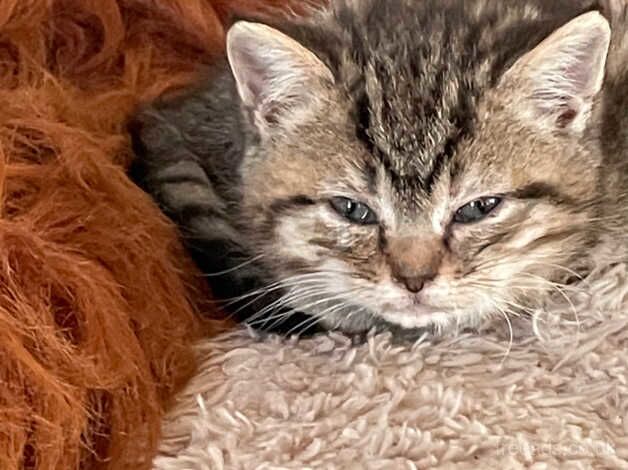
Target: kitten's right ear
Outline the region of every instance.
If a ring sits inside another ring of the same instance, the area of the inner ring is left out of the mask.
[[[234,24],[227,33],[227,56],[236,82],[239,95],[244,105],[252,114],[255,123],[263,132],[274,126],[284,127],[300,123],[304,113],[312,110],[325,83],[333,83],[333,75],[323,62],[310,51],[291,38],[277,30],[263,24],[240,21]]]
[[[517,61],[504,77],[504,81],[515,85],[509,88],[514,91],[514,101],[518,115],[529,123],[551,131],[580,132],[584,129],[596,96],[601,90],[605,73],[605,67],[610,41],[610,29],[608,21],[598,12],[589,12],[574,19],[557,30],[534,49]]]

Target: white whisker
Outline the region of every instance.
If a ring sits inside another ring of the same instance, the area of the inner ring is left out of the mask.
[[[231,268],[221,271],[209,273],[203,273],[202,277],[217,277],[232,273],[261,259],[264,255],[260,254],[241,263]]]

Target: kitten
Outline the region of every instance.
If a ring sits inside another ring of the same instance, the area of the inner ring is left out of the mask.
[[[211,283],[214,293],[231,311],[255,325],[299,332],[309,327],[336,328],[353,333],[381,325],[404,329],[474,326],[491,316],[525,312],[562,284],[603,262],[627,261],[628,45],[626,6],[621,2],[489,0],[340,0],[306,20],[294,18],[279,24],[237,21],[227,33],[227,58],[196,88],[141,109],[132,127],[137,158],[132,174],[180,227],[186,244]]]

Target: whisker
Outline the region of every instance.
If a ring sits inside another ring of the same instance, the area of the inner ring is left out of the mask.
[[[227,306],[269,289],[277,290],[285,287],[295,285],[307,280],[315,279],[328,280],[325,276],[329,274],[351,274],[347,272],[328,270],[323,270],[315,272],[308,272],[301,274],[291,276],[282,280],[279,280],[265,286],[260,287],[244,294],[230,298],[218,299],[212,302],[220,305]]]
[[[300,311],[305,311],[310,310],[318,305],[333,302],[339,300],[343,301],[349,294],[355,294],[363,291],[363,288],[358,287],[358,288],[351,289],[346,291],[341,294],[328,297],[320,299],[314,302],[308,304],[304,306],[297,306],[296,309]],[[319,312],[311,314],[320,318],[322,314]],[[341,302],[341,305],[350,305],[345,302]]]
[[[284,295],[274,302],[270,304],[254,314],[247,322],[253,326],[263,322],[263,327],[266,327],[267,322],[277,317],[275,315],[279,309],[283,308],[288,304],[296,300],[300,301],[314,297],[321,294],[325,294],[327,290],[321,287],[317,287],[301,292],[295,292]],[[280,316],[285,314],[287,312],[279,312]],[[274,312],[269,315],[266,315],[270,312]]]
[[[571,308],[571,310],[573,313],[577,328],[576,335],[576,344],[580,343],[581,329],[581,324],[577,310],[571,299],[569,297],[564,291],[559,284],[549,282],[543,278],[539,276],[535,276],[529,273],[522,273],[536,278],[540,281],[545,282],[549,285],[561,295],[567,302]]]
[[[328,281],[328,278],[324,274],[326,273],[308,273],[306,274],[294,275],[272,283],[266,286],[261,287],[245,294],[231,299],[222,299],[225,300],[230,300],[230,303],[234,303],[261,292],[266,291],[270,292],[274,290],[291,287],[313,282],[321,282]]]
[[[339,305],[333,306],[322,312],[315,315],[314,322],[321,322],[328,317],[333,314],[345,308],[350,307],[350,305],[342,301]],[[301,328],[303,332],[313,324],[310,319],[307,319],[302,322],[289,330],[285,335],[286,338],[290,336],[293,333],[297,331]]]
[[[302,280],[297,282],[299,283],[285,285],[283,284],[276,286],[271,289],[265,290],[254,298],[238,308],[229,315],[234,316],[261,299],[265,296],[275,291],[286,288],[292,287],[295,285],[303,286],[304,285],[317,285],[320,281],[312,279],[313,280]]]
[[[256,320],[261,317],[261,321],[266,322],[274,317],[266,315],[268,313],[282,308],[288,303],[296,301],[301,301],[315,297],[315,296],[327,293],[327,289],[322,286],[314,285],[315,286],[304,290],[291,291],[283,295],[278,299],[257,312],[248,321],[257,324]]]
[[[203,273],[201,277],[219,277],[236,271],[257,261],[265,255],[260,254],[241,263],[231,268],[221,271],[210,273]]]
[[[263,315],[277,306],[281,306],[281,304],[305,298],[308,298],[315,295],[327,293],[328,289],[319,282],[314,280],[309,283],[302,283],[291,287],[291,290],[282,295],[272,303],[267,305],[256,313],[254,315],[251,319]],[[309,286],[303,290],[302,286]]]
[[[345,320],[347,322],[349,322],[354,315],[359,314],[361,315],[362,314],[367,310],[366,307],[363,306],[358,309],[352,309],[347,316]]]

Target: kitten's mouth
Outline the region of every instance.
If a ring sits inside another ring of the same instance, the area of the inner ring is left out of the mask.
[[[445,315],[449,313],[445,309],[432,306],[420,301],[419,299],[413,298],[407,305],[395,304],[390,303],[384,304],[382,310],[387,315],[395,316],[396,315],[413,316],[418,318],[436,315]]]
[[[411,314],[418,316],[425,316],[438,314],[443,315],[449,313],[444,310],[445,309],[433,307],[422,303],[414,304],[412,308],[406,310],[406,313]]]
[[[426,302],[424,298],[417,294],[418,295],[404,296],[400,297],[397,301],[387,301],[382,305],[382,309],[388,311],[400,311],[419,314],[428,314],[438,312],[442,313],[445,309],[441,307],[433,306]]]
[[[449,323],[452,318],[452,313],[442,308],[438,308],[422,304],[409,306],[406,308],[394,307],[381,311],[380,316],[387,321],[408,329],[429,327],[435,324]]]

